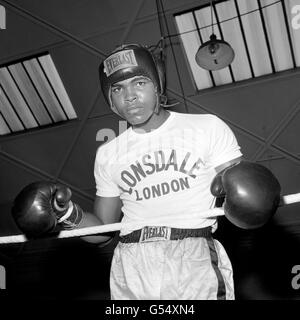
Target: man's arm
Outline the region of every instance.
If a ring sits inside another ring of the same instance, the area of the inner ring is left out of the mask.
[[[254,229],[263,226],[272,216],[276,212],[280,199],[280,192],[281,190],[279,182],[270,170],[259,164],[247,161],[239,161],[233,163],[228,167],[222,165],[221,169],[214,178],[211,185],[211,192],[216,198],[216,206],[223,205],[225,216],[235,225],[244,229]]]
[[[225,199],[224,191],[222,187],[221,180],[221,172],[230,167],[238,163],[243,160],[243,156],[236,158],[226,162],[216,167],[215,166],[216,175],[211,185],[211,191],[214,195],[218,194],[220,196],[217,196],[215,206],[218,207],[222,207],[223,204]]]
[[[82,208],[77,204],[71,200],[72,194],[71,190],[65,186],[47,181],[39,181],[30,184],[23,188],[19,194],[15,198],[12,208],[12,215],[19,229],[29,238],[36,238],[62,230],[94,226],[118,222],[121,216],[121,202],[119,197],[96,197],[93,214],[87,212],[83,212]],[[87,241],[97,243],[105,242],[112,238],[112,235],[107,233],[93,236],[82,237]]]
[[[80,228],[99,225],[116,223],[120,221],[121,217],[121,208],[122,204],[119,197],[102,197],[96,196],[94,204],[94,213],[90,213],[86,212],[84,213],[83,218],[78,228]],[[82,237],[82,239],[88,242],[95,243],[101,243],[106,242],[112,239],[113,234],[104,234],[89,236]]]
[[[238,163],[243,160],[243,159],[242,155],[241,157],[236,158],[220,165],[215,168],[217,174],[224,170],[225,169],[233,165]]]

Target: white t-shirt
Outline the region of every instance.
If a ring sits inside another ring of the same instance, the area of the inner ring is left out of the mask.
[[[122,235],[127,234],[148,224],[147,220],[159,217],[169,217],[168,222],[164,225],[177,228],[200,228],[213,225],[216,221],[216,217],[206,211],[214,207],[215,200],[210,191],[210,185],[216,173],[215,167],[241,156],[240,148],[232,131],[222,120],[213,115],[185,114],[174,112],[170,112],[169,118],[158,128],[148,133],[136,133],[131,127],[111,141],[101,146],[97,152],[94,171],[98,196],[107,197],[119,196],[123,204],[122,211],[124,215],[122,220],[125,224],[120,233]],[[129,227],[125,226],[127,222],[139,224]],[[197,217],[191,219],[187,216],[197,214]]]

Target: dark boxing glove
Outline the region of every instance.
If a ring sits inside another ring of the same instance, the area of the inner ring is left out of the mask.
[[[16,197],[12,209],[12,214],[15,221],[20,230],[28,237],[38,237],[56,230],[57,229],[72,229],[78,226],[83,216],[83,211],[79,206],[71,201],[71,190],[61,185],[45,181],[31,183],[23,189]]]
[[[225,169],[216,175],[211,185],[211,193],[218,198],[224,196],[224,201],[223,206],[226,217],[235,225],[244,229],[252,229],[261,227],[271,218],[276,211],[279,204],[281,187],[278,181],[269,169],[261,165],[247,161],[242,161],[234,165]]]

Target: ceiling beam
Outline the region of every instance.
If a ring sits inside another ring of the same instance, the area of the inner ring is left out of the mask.
[[[188,95],[187,96],[191,98],[195,96],[199,97],[207,95],[210,95],[214,93],[219,93],[246,88],[250,90],[252,86],[256,87],[266,83],[283,81],[287,80],[294,79],[298,81],[300,80],[300,66],[295,69],[291,69],[282,71],[272,74],[263,75],[253,79],[248,79],[220,86],[213,88],[204,89]]]
[[[9,61],[22,59],[25,56],[30,56],[35,55],[41,52],[42,51],[47,51],[58,48],[64,47],[70,44],[69,40],[67,39],[62,39],[51,44],[25,52],[19,53],[13,56],[5,57],[0,59],[0,65],[3,64],[7,63]],[[96,38],[123,30],[126,24],[122,23],[123,24],[119,25],[109,28],[105,30],[99,30],[90,34],[80,39],[86,42],[88,41]],[[134,24],[137,25],[150,22],[158,19],[156,13],[143,17],[139,18],[136,19]],[[1,2],[3,0],[0,0],[0,4]]]
[[[13,141],[20,139],[28,138],[32,136],[50,133],[50,134],[54,133],[58,135],[61,134],[57,131],[64,130],[66,129],[64,128],[77,128],[80,121],[77,119],[73,119],[75,120],[71,120],[60,123],[52,124],[48,126],[39,127],[31,129],[29,129],[25,131],[15,132],[11,134],[4,135],[0,135],[0,150],[1,148],[1,144],[14,140]],[[87,122],[93,121],[97,119],[97,120],[109,116],[114,116],[115,114],[112,110],[111,112],[103,114],[93,116],[88,118]]]
[[[141,0],[143,1],[139,1],[139,5],[136,8],[136,9],[133,14],[120,40],[119,45],[123,45],[126,40],[134,24],[137,19],[141,9],[143,7],[145,0]]]
[[[92,103],[91,104],[89,108],[88,107],[80,122],[73,139],[69,146],[68,150],[66,150],[66,152],[53,178],[58,181],[64,167],[69,159],[84,128],[88,119],[89,119],[89,116],[93,110],[94,107],[100,94],[100,90],[98,89]]]
[[[258,162],[264,162],[273,161],[282,160],[286,160],[286,157],[279,155],[269,155],[271,156],[267,156],[263,158],[261,156],[261,158],[256,161]],[[297,154],[298,158],[300,155],[300,154]]]
[[[166,16],[166,12],[162,0],[157,0],[156,5],[157,3],[157,12],[159,17],[160,15],[160,7],[162,10],[162,16],[165,26],[167,34],[168,35],[161,34],[161,37],[164,38],[167,36],[169,42],[172,55],[174,60],[174,64],[178,78],[181,93],[180,95],[185,108],[185,112],[188,113],[188,108],[186,102],[187,100],[185,96],[185,90],[184,90],[182,81],[180,75],[179,67],[173,43],[170,36],[170,31],[167,18]],[[161,25],[162,29],[161,31],[163,34],[163,25]]]
[[[228,124],[237,130],[238,132],[254,141],[260,145],[264,147],[266,143],[265,139],[262,138],[254,133],[249,131],[244,128],[241,127],[235,123],[228,119],[214,112],[214,114],[221,118],[222,119]],[[275,144],[271,144],[268,148],[273,151],[280,154],[281,155],[300,166],[300,158],[297,154],[290,152],[279,146]],[[200,109],[206,113],[212,114],[212,111],[189,98],[190,97],[184,97],[177,92],[175,90],[168,87],[167,90],[175,99],[177,99],[182,102],[185,100],[192,105],[197,108]]]
[[[258,160],[266,151],[268,149],[274,144],[274,142],[287,127],[288,125],[295,117],[300,110],[300,100],[297,101],[297,102],[285,115],[278,123],[272,131],[265,141],[265,144],[258,149],[256,153],[252,156],[251,160],[254,161]]]
[[[66,182],[59,178],[77,143],[82,131],[86,124],[99,96],[99,90],[98,90],[91,106],[87,110],[83,117],[71,143],[55,174],[52,175],[36,167],[31,165],[20,159],[7,153],[7,152],[0,150],[0,156],[8,160],[12,163],[32,172],[43,179],[47,178],[52,181],[61,183],[68,186],[79,195],[90,201],[94,201],[94,197],[89,194]],[[1,0],[3,2],[12,10],[34,22],[45,27],[52,32],[61,36],[65,39],[94,54],[99,54],[103,57],[106,55],[96,48],[55,26],[19,7]],[[143,5],[145,0],[142,0],[132,16],[121,38],[120,43],[123,43],[126,39],[132,28]]]
[[[4,57],[0,58],[0,65],[2,65],[13,62],[19,60],[23,59],[25,57],[36,56],[40,54],[41,52],[45,52],[53,49],[61,47],[65,45],[66,45],[66,40],[62,39],[62,40],[54,42],[51,44],[47,45],[37,48],[33,48],[33,49],[21,52],[14,55],[11,55],[7,57]]]
[[[57,133],[58,130],[63,130],[66,128],[72,128],[78,126],[78,119],[73,119],[75,120],[70,120],[59,123],[52,124],[25,130],[23,131],[14,132],[6,135],[0,135],[0,143],[2,144],[10,141],[13,140],[28,138],[31,136],[45,134],[53,132]],[[0,144],[0,148],[1,150],[1,146]]]
[[[65,156],[59,166],[57,171],[54,176],[54,179],[59,179],[65,165],[69,159],[77,143],[82,131],[84,128],[89,118],[89,116],[93,109],[97,101],[100,92],[101,91],[97,90],[97,93],[93,103],[92,103],[91,107],[87,109],[87,111],[80,122],[80,124],[72,141],[65,155]],[[125,41],[134,23],[137,18],[140,11],[143,5],[145,0],[144,0],[140,2],[141,3],[137,7],[130,20],[125,31],[124,32],[121,39],[121,44]]]
[[[0,157],[19,167],[36,175],[42,179],[46,179],[50,180],[54,182],[60,183],[71,188],[72,192],[75,193],[86,200],[94,202],[94,197],[78,188],[75,186],[61,179],[57,179],[52,175],[18,158],[2,150],[0,150]]]
[[[79,41],[81,43],[80,48],[87,49],[83,46],[87,44],[97,50],[94,53],[94,50],[88,52],[96,55],[98,58],[99,54],[99,50],[86,42],[88,41],[101,36],[110,34],[120,30],[124,30],[125,23],[112,27],[92,33],[80,39],[68,33],[63,30],[58,28],[44,20],[36,16],[25,9],[18,6],[10,3],[6,0],[0,0],[0,4],[2,4],[6,7],[8,7],[14,12],[45,28],[51,32],[64,38],[60,41],[56,41],[56,42],[39,48],[24,52],[18,54],[14,56],[5,57],[0,59],[0,65],[9,62],[7,61],[17,60],[22,58],[26,56],[34,55],[42,51],[45,51],[63,47],[69,44],[69,42]],[[176,7],[166,8],[164,14],[171,15],[175,12],[181,11],[194,6],[199,5],[199,0],[193,3],[183,4],[177,5]],[[134,19],[134,14],[132,20],[136,26],[137,25],[150,22],[151,21],[157,20],[157,12],[154,12],[142,17],[138,17],[136,13],[136,19]],[[130,31],[132,27],[129,23],[127,29],[124,33],[123,39],[119,42],[123,43],[127,37],[127,35]],[[137,8],[137,14],[142,6],[143,0]],[[106,53],[101,52],[100,55],[102,57],[106,57]],[[69,36],[73,37],[72,41],[70,40]],[[53,29],[57,28],[57,30]],[[78,43],[74,43],[78,45]]]
[[[83,49],[93,54],[94,55],[102,57],[102,58],[106,56],[103,52],[94,46],[87,42],[58,27],[35,15],[23,8],[6,0],[0,0],[0,3],[4,5],[8,9],[21,16],[42,27],[64,39],[69,41]]]

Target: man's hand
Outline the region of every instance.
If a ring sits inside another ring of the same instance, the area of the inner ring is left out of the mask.
[[[71,190],[64,186],[46,181],[31,183],[23,189],[16,197],[12,209],[12,214],[15,221],[20,230],[28,237],[38,237],[51,232],[58,226],[62,229],[72,229],[78,226],[82,219],[83,213],[82,209],[76,204],[71,201]]]
[[[261,165],[246,161],[242,161],[225,169],[217,174],[211,185],[211,193],[218,198],[225,197],[223,205],[226,217],[235,225],[241,228],[248,229],[253,229],[263,226],[273,215],[276,211],[279,204],[281,187],[278,181],[269,169]]]

